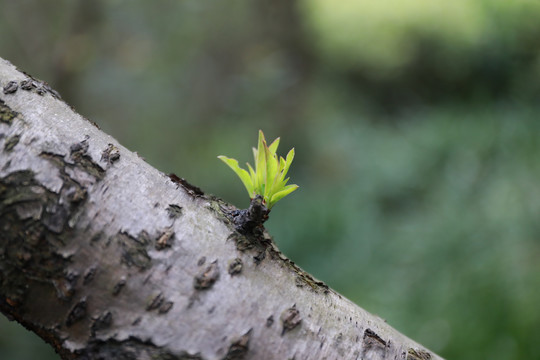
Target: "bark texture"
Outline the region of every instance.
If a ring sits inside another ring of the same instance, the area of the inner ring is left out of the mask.
[[[90,122],[74,112],[49,86],[19,71],[7,61],[0,59],[0,309],[4,315],[19,322],[51,344],[63,359],[206,359],[440,359],[436,355],[394,330],[381,319],[366,312],[303,271],[282,255],[261,226],[255,231],[239,231],[237,209],[214,197],[206,195],[180,178],[157,171]]]

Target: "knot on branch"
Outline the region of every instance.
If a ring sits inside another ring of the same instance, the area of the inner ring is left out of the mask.
[[[263,231],[263,223],[268,219],[268,215],[270,211],[263,203],[263,198],[261,195],[257,195],[252,199],[248,209],[239,210],[233,211],[233,220],[237,231],[245,235],[261,235]]]

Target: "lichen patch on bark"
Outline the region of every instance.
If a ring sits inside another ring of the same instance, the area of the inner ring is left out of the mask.
[[[91,326],[91,332],[92,336],[95,336],[97,332],[108,329],[112,325],[113,321],[113,316],[111,312],[109,311],[105,311],[105,312],[98,316],[97,318],[93,319],[93,322]]]
[[[4,151],[7,152],[11,152],[13,149],[18,143],[20,139],[20,135],[18,134],[16,134],[6,139],[4,146]]]
[[[298,309],[293,305],[292,307],[287,309],[281,314],[280,319],[282,323],[282,335],[289,331],[295,329],[302,322],[302,318]]]
[[[383,340],[379,335],[369,328],[364,331],[363,340],[363,350],[362,355],[367,358],[374,357],[381,357],[386,352],[387,348],[387,341]]]
[[[0,122],[3,123],[10,125],[12,124],[14,119],[17,117],[18,113],[14,111],[7,105],[6,105],[4,101],[0,99]]]
[[[229,264],[228,271],[231,276],[237,275],[241,273],[243,268],[243,263],[241,259],[240,258],[236,258],[229,262]]]
[[[432,357],[431,353],[428,352],[424,350],[418,349],[409,348],[407,352],[407,356],[406,360],[430,360]]]
[[[161,314],[164,314],[170,311],[172,308],[174,304],[172,301],[165,301],[159,308],[158,312]]]
[[[180,217],[182,214],[182,207],[176,204],[169,204],[168,208],[166,209],[170,218],[172,219],[176,219]]]
[[[94,162],[92,158],[88,154],[89,142],[88,144],[89,137],[85,137],[85,139],[80,142],[75,143],[70,146],[70,159],[74,162],[77,167],[82,169],[86,172],[91,175],[98,180],[100,180],[104,177],[105,171],[101,166]]]
[[[142,270],[148,270],[152,265],[152,260],[147,251],[151,241],[150,237],[146,231],[142,231],[136,238],[125,232],[120,232],[115,236],[114,241],[119,244],[122,250],[121,262],[130,267],[136,267]]]
[[[83,278],[83,285],[86,285],[90,283],[94,279],[97,269],[97,267],[96,266],[92,266],[85,271]]]
[[[250,329],[243,335],[239,338],[233,341],[230,346],[227,353],[223,358],[223,360],[240,360],[245,359],[248,353],[249,349],[249,343],[253,329]]]
[[[163,250],[171,247],[173,243],[175,234],[172,228],[168,228],[161,233],[156,240],[155,245],[155,249],[159,251],[159,250]]]
[[[15,93],[18,89],[18,82],[16,81],[10,81],[4,86],[3,91],[3,93],[6,94],[11,94]]]
[[[4,86],[3,91],[4,94],[14,94],[19,88],[22,90],[34,92],[39,95],[42,96],[46,94],[50,94],[52,96],[57,99],[61,98],[60,94],[55,90],[51,88],[49,84],[45,82],[32,77],[27,74],[25,74],[29,77],[19,82],[15,81],[10,81]]]
[[[65,323],[68,328],[77,322],[82,320],[86,317],[87,313],[87,302],[86,298],[83,298],[75,304],[68,314]]]
[[[9,260],[0,270],[4,276],[1,280],[0,292],[17,302],[24,302],[27,287],[24,274],[32,274],[33,279],[50,285],[55,288],[59,298],[68,300],[73,295],[74,279],[64,273],[65,263],[70,260],[58,252],[58,248],[70,241],[70,235],[65,230],[65,225],[74,209],[72,204],[68,201],[64,201],[67,187],[58,194],[50,191],[41,185],[34,177],[34,173],[30,171],[16,171],[0,179],[0,227],[3,237],[2,247],[3,255]]]
[[[126,284],[126,280],[124,279],[122,279],[116,283],[113,288],[113,289],[112,293],[114,297],[115,296],[119,295],[121,291],[124,287]]]
[[[79,350],[75,352],[75,357],[81,360],[104,359],[119,359],[130,360],[141,359],[164,360],[206,360],[198,353],[191,353],[187,351],[181,351],[177,353],[173,353],[164,349],[159,346],[154,344],[150,341],[144,341],[135,337],[131,337],[122,341],[112,339],[104,340],[95,339],[90,341],[85,349]]]
[[[218,279],[220,274],[217,260],[213,262],[194,278],[194,288],[198,290],[205,290],[211,288]]]
[[[164,300],[164,297],[162,293],[160,293],[156,295],[152,297],[152,298],[148,303],[146,307],[146,311],[151,311],[156,309],[160,307],[162,304]]]
[[[112,164],[116,162],[120,159],[120,154],[119,149],[115,146],[113,144],[109,143],[106,148],[102,151],[101,157],[101,161],[103,161],[111,165]]]

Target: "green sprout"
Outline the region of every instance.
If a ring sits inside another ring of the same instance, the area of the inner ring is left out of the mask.
[[[263,197],[263,203],[269,211],[275,203],[298,188],[298,185],[293,184],[287,185],[289,178],[285,178],[294,157],[294,147],[289,151],[285,159],[277,156],[276,151],[280,141],[279,137],[268,146],[267,145],[263,132],[259,129],[258,149],[253,148],[253,152],[255,163],[255,171],[249,163],[247,163],[249,172],[239,167],[237,160],[222,155],[217,156],[236,173],[243,183],[248,192],[251,199],[259,195]]]

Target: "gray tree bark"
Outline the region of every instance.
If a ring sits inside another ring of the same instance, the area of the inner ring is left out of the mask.
[[[53,346],[63,359],[366,359],[441,359],[434,354],[393,329],[381,319],[368,313],[312,277],[281,254],[262,227],[250,232],[240,231],[235,221],[235,208],[187,183],[183,179],[157,171],[64,103],[48,85],[19,71],[7,61],[0,59],[0,309],[4,315],[19,322]]]

